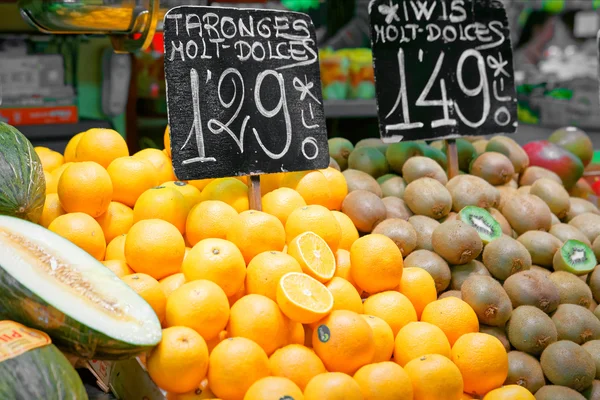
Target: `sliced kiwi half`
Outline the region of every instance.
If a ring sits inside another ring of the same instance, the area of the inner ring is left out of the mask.
[[[553,267],[555,271],[566,271],[578,275],[584,275],[594,270],[597,263],[595,255],[591,248],[582,242],[575,240],[567,240],[562,246],[554,255],[553,262]]]
[[[487,210],[476,206],[465,206],[458,214],[458,219],[472,226],[477,232],[482,240],[483,244],[487,244],[503,235],[502,227]]]

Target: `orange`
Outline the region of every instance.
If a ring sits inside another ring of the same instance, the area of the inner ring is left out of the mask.
[[[58,217],[66,213],[61,207],[58,195],[56,193],[46,194],[43,210],[39,222],[39,224],[46,228]]]
[[[476,314],[468,304],[462,300],[454,297],[448,297],[443,299],[434,301],[426,306],[421,316],[421,321],[430,323],[439,327],[445,334],[449,341],[452,347],[457,339],[463,335],[468,333],[479,332],[479,323]]]
[[[64,159],[65,163],[72,162],[76,161],[76,150],[79,142],[81,138],[85,132],[80,132],[72,137],[68,142],[65,148],[64,153]]]
[[[57,188],[55,183],[54,185],[54,183],[53,178],[51,173],[45,170],[43,171],[44,175],[45,185],[46,185],[45,190],[46,196],[47,194],[56,193]]]
[[[100,129],[94,128],[87,131],[80,137],[75,154],[75,161],[79,162],[86,161],[92,161],[98,163],[106,169],[112,161],[120,157],[124,157],[129,156],[129,151],[125,139],[116,131],[109,129]]]
[[[163,139],[164,148],[169,158],[173,157],[172,156],[171,151],[170,128],[168,125],[167,125],[164,132]]]
[[[288,319],[288,334],[289,332],[288,341],[289,344],[295,344],[304,345],[305,339],[305,334],[303,325],[301,323],[294,321]]]
[[[209,178],[208,179],[194,180],[188,180],[187,183],[194,186],[195,187],[202,192],[207,185],[215,179]]]
[[[348,193],[348,189],[346,181],[344,175],[339,171],[331,167],[326,168],[328,169],[319,170],[325,177],[328,183],[328,186],[330,190],[330,198],[328,203],[326,206],[331,210],[341,210],[342,203]]]
[[[343,278],[349,282],[360,292],[363,292],[354,281],[351,274],[350,252],[346,250],[342,249],[338,249],[335,254],[336,256],[336,270],[334,276]]]
[[[277,287],[282,276],[289,272],[303,272],[298,262],[292,256],[276,251],[268,251],[259,254],[252,259],[248,265],[246,271],[245,287],[248,294],[259,294],[276,301]]]
[[[126,263],[125,251],[125,247],[126,235],[121,235],[116,237],[108,244],[106,248],[105,259],[108,260],[120,260]]]
[[[356,381],[350,376],[346,374],[337,372],[328,372],[316,376],[309,381],[304,392],[304,400],[364,400],[360,387]]]
[[[371,362],[375,353],[375,345],[372,328],[359,314],[345,310],[336,310],[320,322],[313,332],[312,344],[316,354],[320,357],[328,371],[353,374],[361,367]]]
[[[289,215],[296,209],[307,205],[301,195],[294,190],[289,188],[278,188],[266,194],[262,198],[262,210],[267,213],[272,215],[278,218],[285,227],[285,225]]]
[[[167,298],[177,289],[186,283],[185,276],[181,273],[176,273],[160,280],[159,282],[160,286],[164,293]]]
[[[224,340],[228,338],[228,332],[224,330],[223,329],[216,337],[212,339],[207,341],[208,349],[209,349],[209,353],[212,353],[212,350],[220,343]]]
[[[332,279],[334,275],[336,266],[335,263],[335,256],[325,241],[315,233],[311,232],[305,232],[295,237],[289,244],[287,251],[289,255],[296,259],[302,268],[303,272],[324,283]]]
[[[332,294],[334,299],[334,304],[332,310],[347,310],[355,312],[359,314],[363,314],[363,305],[361,297],[353,286],[347,281],[339,277],[335,277],[327,283],[326,286]]]
[[[437,293],[434,280],[430,274],[424,269],[416,267],[404,268],[403,271],[402,277],[398,291],[406,296],[411,302],[415,308],[418,318],[420,318],[423,310],[427,304],[437,300]]]
[[[200,280],[186,283],[181,286],[172,293],[167,300],[166,313],[166,320],[167,326],[186,326],[192,328],[197,332],[206,340],[210,340],[216,337],[226,327],[229,317],[230,311],[227,297],[221,288],[213,282],[205,280]]]
[[[58,181],[57,192],[62,206],[65,211],[70,213],[81,212],[88,214],[95,218],[103,214],[107,210],[112,198],[113,190],[112,183],[106,170],[100,165],[94,162],[79,162],[74,163],[64,170]]]
[[[271,356],[269,360],[270,370],[272,375],[288,378],[296,384],[302,390],[304,390],[309,381],[315,376],[327,372],[323,363],[312,350],[302,345],[296,344],[291,344],[275,351]]]
[[[65,169],[69,167],[69,166],[73,164],[72,162],[66,162],[51,172],[51,176],[50,183],[48,181],[46,182],[47,186],[47,191],[49,191],[49,193],[56,193],[58,189],[58,183],[61,176]]]
[[[320,205],[310,205],[312,206],[301,207],[294,210],[289,216],[285,225],[286,239],[288,244],[297,236],[302,233],[310,231],[321,237],[329,246],[334,253],[338,248],[342,233],[340,226],[332,212]]]
[[[186,237],[191,247],[203,239],[212,238],[216,238],[225,239],[230,228],[235,220],[238,216],[238,212],[231,206],[221,201],[204,201],[194,206],[190,211],[186,220]]]
[[[246,400],[277,400],[286,399],[303,400],[304,398],[301,389],[293,382],[287,378],[270,376],[261,379],[254,383],[247,391],[243,399]]]
[[[147,274],[139,273],[127,275],[121,279],[127,284],[147,302],[152,307],[161,323],[165,320],[165,316],[166,298],[157,280]]]
[[[396,244],[392,240],[385,236],[380,234],[370,234],[360,238],[354,242],[350,250],[351,264],[351,273],[354,280],[361,289],[371,294],[382,292],[388,290],[395,289],[400,283],[403,271],[403,260],[402,255]]]
[[[187,202],[190,209],[198,203],[200,202],[201,192],[194,186],[181,181],[169,181],[161,184],[161,186],[169,187],[174,189],[178,191],[183,195]]]
[[[486,394],[483,400],[535,400],[535,396],[525,388],[518,385],[514,384],[512,385],[508,385],[491,391]]]
[[[281,181],[285,175],[285,173],[273,173],[271,174],[264,174],[260,175],[261,195],[264,196],[268,193],[275,190],[280,187]],[[264,202],[263,205],[264,208]]]
[[[46,148],[36,147],[35,150],[40,159],[42,166],[44,170],[50,173],[59,167],[64,163],[64,159],[63,155],[53,150]]]
[[[242,297],[231,308],[227,330],[230,337],[244,337],[249,339],[261,346],[267,355],[271,355],[276,349],[287,344],[287,340],[289,335],[287,322],[284,315],[274,301],[264,296],[253,294]]]
[[[212,392],[208,386],[208,381],[206,377],[196,389],[183,394],[171,393],[173,392],[167,392],[166,400],[218,400]]]
[[[315,279],[303,273],[294,272],[290,272],[282,276],[277,287],[276,300],[283,313],[292,320],[304,324],[308,324],[316,322],[330,313],[333,306],[333,297],[330,291],[321,283]]]
[[[474,398],[470,395],[466,393],[463,393],[461,398],[460,396],[460,400],[473,400]]]
[[[438,327],[426,322],[411,322],[402,328],[396,336],[394,346],[394,361],[400,365],[404,366],[413,359],[429,354],[439,354],[451,359],[451,349],[450,344],[443,331]]]
[[[140,151],[134,154],[133,157],[140,158],[148,161],[153,164],[157,172],[157,178],[159,183],[178,180],[177,179],[174,173],[171,160],[165,153],[160,150],[151,148],[147,148]]]
[[[201,196],[201,201],[212,200],[217,200],[222,201],[230,205],[239,213],[249,209],[248,192],[248,186],[236,178],[219,178],[213,180],[206,185],[202,191]]]
[[[476,332],[477,333],[468,333],[463,335],[457,339],[452,348],[452,360],[456,364],[462,375],[464,384],[464,392],[471,394],[482,396],[492,390],[502,386],[508,375],[508,356],[506,351],[500,340],[493,336],[488,334]]]
[[[132,208],[142,193],[149,189],[158,185],[158,179],[157,172],[154,166],[151,162],[144,159],[133,157],[120,157],[111,162],[107,169],[113,185],[113,200],[120,202]]]
[[[385,361],[364,366],[357,371],[354,375],[355,381],[359,384],[365,400],[413,400],[413,394],[412,385],[407,373],[397,364],[389,361]]]
[[[189,253],[190,250],[191,252],[191,248],[189,247],[187,247],[187,243],[186,241],[186,246],[184,256],[184,261],[185,259]]]
[[[245,287],[243,284],[238,291],[234,294],[232,296],[228,296],[228,299],[230,307],[231,307],[240,299],[246,295],[246,292]]]
[[[270,375],[268,358],[264,351],[259,345],[248,339],[240,337],[235,338],[228,338],[217,345],[213,350],[210,356],[208,378],[211,390],[215,395],[228,400],[242,400],[245,394],[254,383],[259,380]]]
[[[226,240],[213,238],[202,240],[195,245],[184,260],[182,264],[182,271],[187,282],[203,279],[209,280],[218,284],[223,290],[227,296],[232,296],[243,286],[246,273],[246,265],[241,252],[234,244]]]
[[[312,349],[312,340],[313,330],[312,326],[314,325],[304,324],[303,327],[305,336],[304,345],[305,346]]]
[[[446,357],[436,354],[429,354],[414,359],[405,365],[404,370],[408,375],[412,383],[414,400],[459,400],[463,394],[463,381],[459,369]]]
[[[329,181],[321,171],[300,171],[298,172],[294,172],[286,173],[280,184],[281,187],[287,187],[296,190],[304,199],[307,205],[311,205],[316,204],[327,207],[332,203],[332,193],[329,185]]]
[[[238,217],[233,222],[227,234],[227,239],[235,244],[243,254],[246,264],[250,262],[256,255],[266,251],[282,251],[285,245],[285,231],[283,225],[276,217],[260,211],[249,210],[240,213]]]
[[[120,278],[125,277],[123,276],[134,274],[134,272],[124,261],[120,260],[106,260],[101,262],[104,265],[114,273]]]
[[[345,214],[339,211],[333,211],[332,213],[338,222],[340,226],[342,232],[340,241],[338,246],[340,250],[341,249],[347,250],[349,251],[353,243],[359,238],[359,234],[354,224],[350,218]]]
[[[360,315],[370,326],[373,331],[373,333],[375,344],[375,353],[372,362],[376,363],[390,360],[394,350],[394,335],[389,325],[382,319],[378,317],[370,315],[364,315]]]
[[[134,206],[134,222],[150,219],[160,219],[168,222],[175,226],[183,235],[185,232],[186,221],[189,210],[188,204],[183,195],[173,188],[159,186],[147,190],[141,194]]]
[[[404,326],[411,322],[417,321],[417,317],[415,309],[406,296],[396,291],[386,291],[371,296],[364,301],[364,314],[376,316],[386,321],[392,330],[395,337]]]
[[[179,272],[183,259],[185,251],[185,244],[183,238],[177,229],[169,223],[159,219],[149,219],[135,223],[130,230],[126,237],[124,251],[127,263],[134,271],[146,273],[152,276],[156,279],[160,279],[173,274]]]
[[[127,233],[133,225],[133,210],[124,204],[112,200],[106,212],[95,219],[100,225],[104,233],[105,239],[108,244],[111,241],[116,237]]]
[[[147,369],[150,376],[155,383],[164,390],[175,393],[184,393],[198,388],[207,373],[209,360],[209,355],[206,342],[200,335],[190,328],[180,326],[164,329],[162,333],[162,340],[152,351],[147,359]]]
[[[52,221],[48,227],[48,229],[56,233],[70,241],[87,252],[95,258],[100,261],[104,260],[106,244],[102,230],[99,224],[93,218],[86,214],[82,213],[72,213],[59,216]]]

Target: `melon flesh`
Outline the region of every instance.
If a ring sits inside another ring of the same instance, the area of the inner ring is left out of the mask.
[[[38,225],[12,217],[0,216],[0,317],[20,322],[27,326],[47,332],[57,346],[64,350],[85,358],[108,359],[120,359],[134,356],[156,345],[161,340],[161,327],[157,317],[150,305],[112,272],[83,250],[60,236]]]

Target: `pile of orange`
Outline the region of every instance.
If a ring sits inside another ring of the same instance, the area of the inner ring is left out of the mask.
[[[166,132],[166,150],[147,149],[130,156],[125,140],[115,131],[94,128],[72,138],[63,155],[44,148],[36,148],[45,168],[48,192],[41,223],[86,250],[125,281],[152,306],[164,328],[162,341],[147,357],[146,366],[151,377],[172,399],[275,400],[379,399],[450,400],[467,399],[490,394],[490,399],[516,398],[518,387],[502,387],[508,372],[507,354],[499,339],[479,332],[477,315],[464,301],[453,297],[438,299],[434,279],[422,268],[404,268],[401,249],[388,237],[374,233],[360,237],[351,219],[339,210],[348,190],[344,176],[336,169],[261,175],[262,211],[249,210],[245,178],[227,178],[180,182],[174,176]]]

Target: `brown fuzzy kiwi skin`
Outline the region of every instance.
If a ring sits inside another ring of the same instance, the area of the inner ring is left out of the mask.
[[[426,250],[433,251],[433,247],[431,241],[431,237],[434,231],[440,224],[439,222],[431,218],[424,216],[417,215],[409,217],[408,221],[414,228],[417,234],[417,249],[422,249]]]
[[[356,190],[347,195],[342,204],[342,212],[350,218],[358,230],[365,233],[369,233],[381,222],[386,219],[387,214],[387,210],[381,198],[371,192],[363,190]]]
[[[586,398],[580,393],[570,388],[564,386],[554,385],[546,385],[541,388],[535,393],[535,399],[538,400],[586,400]]]
[[[391,218],[383,221],[376,226],[372,233],[377,234],[381,234],[390,238],[398,247],[404,257],[408,256],[416,247],[417,239],[417,235],[412,225],[403,219],[395,218]]]
[[[546,203],[537,196],[529,195],[516,195],[507,200],[502,209],[502,213],[515,231],[520,235],[528,231],[535,230],[549,231],[552,225],[551,212]]]
[[[505,186],[498,186],[496,187],[500,194],[500,199],[497,208],[501,212],[508,199],[518,194],[518,189],[516,188]]]
[[[457,290],[449,290],[439,295],[438,300],[441,299],[448,297],[454,297],[458,298],[462,300],[462,296],[461,291]]]
[[[502,185],[507,183],[512,180],[515,171],[510,159],[501,153],[493,152],[485,152],[477,157],[472,163],[470,167],[470,173],[483,179],[493,185]]]
[[[552,226],[557,225],[555,224],[560,224],[561,222],[555,214],[552,214],[552,223],[551,221]]]
[[[587,389],[582,392],[582,393],[587,400],[600,400],[600,380],[594,380],[591,386]]]
[[[520,173],[529,166],[529,157],[523,148],[511,138],[504,136],[495,136],[489,140],[486,147],[486,151],[491,152],[498,152],[503,154],[509,158],[513,165],[515,173]]]
[[[488,334],[493,336],[497,338],[502,344],[507,352],[511,351],[511,346],[509,341],[506,335],[506,331],[504,327],[489,326],[484,324],[479,324],[479,332]]]
[[[577,276],[565,271],[556,271],[551,274],[549,278],[555,285],[559,292],[561,304],[575,304],[588,308],[592,300],[592,292],[585,282],[581,281]]]
[[[591,213],[600,215],[600,211],[598,209],[594,204],[587,200],[575,197],[570,197],[570,208],[565,219],[568,222],[574,218],[578,215],[586,213]]]
[[[552,319],[557,329],[558,340],[569,340],[578,344],[582,344],[588,341],[600,339],[600,320],[587,308],[573,304],[561,304],[553,314]]]
[[[402,168],[402,175],[406,182],[409,183],[423,177],[428,177],[439,181],[442,185],[446,185],[448,178],[445,171],[442,168],[437,162],[430,158],[421,156],[416,156],[408,159],[404,164]]]
[[[553,263],[553,258],[555,254],[562,246],[562,241],[549,233],[540,231],[528,231],[519,236],[517,239],[520,243],[524,245],[531,255],[532,263],[538,265],[546,267],[552,267]]]
[[[563,242],[570,240],[578,240],[591,247],[591,244],[589,240],[586,235],[573,225],[561,223],[552,226],[549,233],[556,237]]]
[[[386,216],[387,219],[392,218],[399,218],[407,221],[413,214],[406,204],[402,199],[395,197],[384,197],[382,200],[385,206],[387,211]]]
[[[600,301],[600,266],[599,264],[592,272],[588,274],[587,283],[592,293],[594,299],[598,302]]]
[[[451,278],[451,271],[446,261],[434,252],[427,250],[422,249],[414,251],[405,258],[403,263],[404,268],[415,267],[421,268],[427,271],[433,278],[435,282],[437,292],[440,293],[444,291],[449,285]]]
[[[475,274],[480,275],[491,276],[489,272],[486,268],[481,261],[473,260],[465,264],[452,266],[451,271],[452,271],[451,278],[450,288],[454,290],[460,290],[463,284],[470,276]]]
[[[531,187],[530,193],[542,199],[549,207],[552,213],[556,215],[560,219],[565,218],[570,208],[570,197],[563,185],[546,178],[537,180]]]
[[[516,308],[513,311],[507,325],[507,336],[512,346],[518,350],[534,355],[540,355],[549,344],[556,342],[557,338],[557,333],[556,328],[550,317],[538,308],[524,305]]]
[[[518,188],[517,193],[519,195],[528,195],[530,194],[531,186],[527,186],[529,185],[525,186],[522,186]]]
[[[504,326],[510,317],[512,310],[513,310],[511,301],[500,283],[491,276],[477,275],[471,275],[463,284],[461,288],[461,293],[463,301],[470,305],[477,315],[480,323],[492,326]]]
[[[585,282],[588,274],[593,271],[588,269],[584,270],[578,270],[567,263],[564,258],[561,251],[557,251],[553,258],[553,269],[556,271],[566,271],[578,276]],[[584,243],[579,242],[582,244]]]
[[[436,219],[436,220],[444,217],[449,213],[452,207],[452,198],[448,190],[438,181],[434,179],[425,177],[426,178],[420,178],[408,184],[405,190],[403,199],[414,214],[423,215]]]
[[[546,277],[538,272],[530,270],[520,272],[509,277],[504,282],[503,287],[515,308],[524,305],[534,306],[548,314],[556,310],[560,302],[560,295],[558,290],[554,284]]]
[[[507,235],[512,235],[512,228],[506,219],[498,209],[492,208],[488,209],[488,210],[492,216],[500,225],[503,233]]]
[[[584,213],[575,217],[569,221],[569,225],[576,227],[578,229],[588,238],[589,242],[593,242],[600,234],[600,215],[592,213]]]
[[[515,384],[524,387],[532,393],[534,393],[542,387],[545,383],[544,375],[540,364],[538,360],[532,356],[524,352],[516,351],[510,351],[508,354],[508,364],[509,366],[508,375],[503,385],[508,385]]]
[[[435,252],[441,256],[449,263],[453,265],[459,265],[464,264],[478,257],[482,250],[483,246],[481,239],[475,229],[466,223],[458,220],[443,222],[434,231],[432,235],[432,244]]]
[[[579,345],[573,342],[566,340],[562,340],[551,344],[545,349],[540,358],[540,363],[547,379],[554,384],[568,387],[580,392],[588,388],[593,382],[595,375],[595,364],[591,356]]]
[[[394,176],[379,184],[382,192],[382,197],[395,197],[402,198],[405,188],[407,184],[402,177],[398,176]]]
[[[353,169],[347,169],[342,172],[346,180],[348,188],[349,193],[356,190],[364,190],[369,191],[375,194],[379,197],[382,197],[382,191],[380,186],[374,178],[365,172]]]
[[[527,270],[532,266],[531,256],[525,247],[518,241],[507,236],[503,236],[488,244],[484,249],[483,254],[483,262],[486,267],[493,277],[501,281],[505,281],[508,277],[521,271]]]
[[[596,379],[600,378],[600,340],[592,340],[583,344],[582,346],[590,355],[594,361],[596,365]]]
[[[537,265],[532,265],[529,271],[540,274],[544,277],[549,278],[552,272],[548,269]]]
[[[600,260],[600,236],[596,238],[590,247],[592,248],[592,250],[596,256],[597,260]]]
[[[529,166],[523,173],[520,178],[519,184],[520,186],[533,185],[533,183],[539,179],[549,179],[557,183],[562,185],[562,181],[560,177],[554,172],[539,166]]]
[[[451,195],[453,211],[458,212],[466,206],[471,205],[477,206],[483,208],[488,208],[497,207],[500,202],[500,191],[481,178],[471,175],[458,175],[450,180],[446,186]]]

